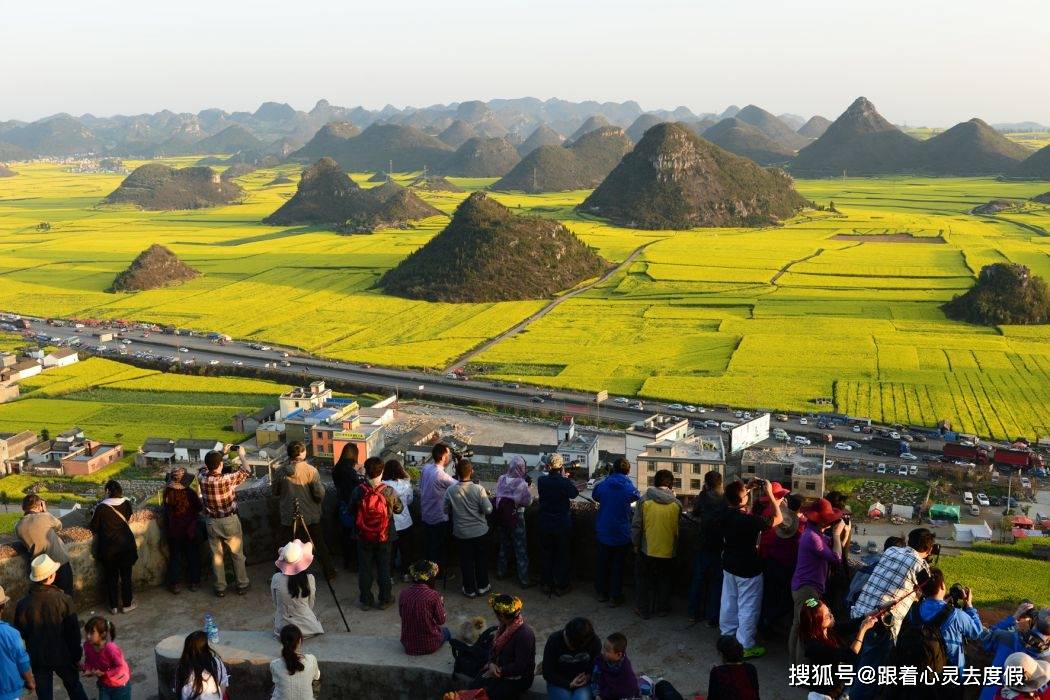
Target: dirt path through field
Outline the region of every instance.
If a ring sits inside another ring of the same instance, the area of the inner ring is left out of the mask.
[[[573,290],[552,300],[538,311],[506,331],[484,342],[457,358],[447,367],[446,371],[461,367],[477,356],[498,343],[517,334],[539,319],[545,316],[562,303],[603,283],[616,274],[628,268],[641,253],[650,245],[664,239],[657,239],[641,245],[632,251],[625,259],[602,276],[591,283]]]
[[[814,253],[798,259],[790,261],[780,268],[776,274],[771,278],[770,283],[771,285],[775,285],[778,279],[790,269],[794,265],[816,257],[824,252],[824,248],[818,248]]]

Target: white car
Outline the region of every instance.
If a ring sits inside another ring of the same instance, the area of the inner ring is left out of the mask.
[[[798,435],[793,438],[793,443],[800,445],[810,445],[811,443],[810,439],[800,435]]]
[[[912,453],[906,452],[900,455],[900,459],[911,461],[918,461],[918,457]]]
[[[987,507],[990,506],[990,501],[988,497],[985,493],[982,492],[977,494],[976,498],[979,505]]]
[[[178,352],[183,353],[187,353],[189,352],[188,348],[183,347],[179,347],[178,350]]]
[[[802,425],[808,425],[808,419],[805,417],[800,417],[798,422]]]
[[[244,365],[243,361],[237,360],[236,360],[232,363],[236,366],[242,366]]]
[[[851,428],[852,432],[859,433],[861,432],[861,426],[859,425],[853,425]]]
[[[913,476],[917,475],[918,469],[918,465],[914,464],[913,464],[909,466],[909,475]]]
[[[271,347],[269,346],[265,346],[265,345],[258,348],[262,351],[270,351],[271,349]]]
[[[697,412],[697,407],[696,407],[692,405],[687,405],[683,407],[686,412],[693,413]]]
[[[674,404],[670,404],[666,407],[670,410],[672,410],[679,411],[684,410],[685,407],[682,404],[678,403],[672,403]]]
[[[614,400],[615,403],[622,404],[629,404],[629,400],[625,397],[616,397]]]
[[[1023,488],[1031,488],[1031,482],[1029,478],[1027,477],[1021,477],[1020,479],[1020,483]]]
[[[885,463],[879,463],[876,468],[876,472],[880,474],[886,474],[887,472],[887,467]]]
[[[742,418],[744,414],[742,410],[738,410],[734,412],[734,415],[738,418]]]
[[[890,432],[889,437],[892,439],[897,440],[901,439],[900,433],[893,431],[894,432]]]
[[[824,465],[825,469],[831,469],[833,468],[835,463],[834,460],[829,459],[825,459]]]
[[[898,475],[903,476],[907,476],[908,474],[908,467],[905,465],[901,465],[898,471]]]
[[[839,450],[850,451],[853,449],[853,446],[847,443],[843,442],[837,442],[834,447]]]
[[[211,360],[209,363],[209,364],[213,366],[221,364],[220,363],[220,361],[216,359]]]
[[[743,418],[747,420],[749,420],[752,418],[752,414],[749,412],[744,412],[743,414]]]

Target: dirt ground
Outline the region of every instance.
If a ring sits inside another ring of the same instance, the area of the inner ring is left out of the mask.
[[[589,616],[600,636],[621,630],[629,639],[628,653],[637,672],[669,679],[687,699],[706,692],[708,673],[717,656],[714,647],[718,632],[703,625],[687,628],[684,599],[674,599],[670,616],[644,621],[634,615],[630,606],[611,609],[597,602],[589,586],[579,588],[563,598],[548,598],[535,588],[522,592],[515,583],[492,581],[495,592],[505,591],[523,597],[526,620],[535,628],[539,654],[546,637],[575,615]],[[157,698],[157,682],[153,653],[155,643],[172,634],[184,634],[201,627],[205,611],[214,614],[221,630],[272,630],[272,604],[268,595],[269,580],[275,569],[269,563],[249,568],[252,590],[242,597],[230,592],[224,600],[215,598],[209,588],[174,595],[160,587],[141,592],[136,598],[140,608],[130,613],[112,616],[117,628],[118,640],[131,664],[134,699],[141,700]],[[384,611],[361,612],[357,607],[357,583],[355,574],[342,571],[334,586],[354,635],[399,636],[399,623],[396,605]],[[784,640],[774,640],[766,657],[753,661],[759,673],[763,699],[771,700],[806,697],[800,689],[787,688],[788,659]],[[455,630],[462,621],[479,614],[493,620],[485,600],[464,598],[451,581],[445,594],[450,629]],[[342,623],[330,592],[323,585],[317,596],[317,612],[327,631],[342,631]],[[82,620],[101,611],[83,610]],[[94,686],[86,686],[92,698],[95,694]],[[395,597],[404,584],[396,583]],[[275,655],[280,646],[274,641]],[[239,698],[233,687],[232,698]]]

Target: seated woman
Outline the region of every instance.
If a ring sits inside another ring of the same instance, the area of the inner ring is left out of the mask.
[[[438,565],[427,560],[419,560],[408,569],[412,584],[401,591],[398,601],[399,616],[401,621],[401,643],[407,655],[426,655],[436,652],[451,636],[445,625],[446,615],[443,598],[433,587],[439,572]]]
[[[595,661],[601,650],[601,645],[595,633],[591,622],[587,618],[577,617],[569,621],[564,628],[553,633],[548,639],[544,649],[542,667],[543,677],[547,683],[549,700],[591,700],[590,680]]]
[[[183,651],[176,670],[174,691],[179,700],[223,700],[229,688],[229,678],[227,670],[220,657],[211,649],[205,631],[197,630],[189,634],[185,639]]]
[[[826,604],[814,598],[804,601],[800,614],[799,631],[799,643],[804,650],[806,660],[812,664],[837,666],[841,664],[851,665],[855,663],[867,632],[879,621],[873,616],[837,623],[833,614]]]
[[[295,624],[289,624],[282,628],[279,635],[282,647],[281,657],[270,662],[271,679],[274,685],[271,700],[305,700],[314,698],[313,683],[321,678],[316,657],[311,654],[304,654],[299,651],[304,637],[301,631]]]
[[[325,633],[313,610],[315,601],[316,588],[314,576],[306,572],[313,560],[313,546],[311,542],[304,543],[296,539],[279,549],[276,565],[279,571],[272,576],[270,589],[275,607],[274,636],[280,638],[282,628],[292,623],[300,629],[305,638]]]
[[[516,700],[533,685],[535,670],[535,633],[521,615],[522,601],[518,598],[503,593],[489,597],[489,603],[496,616],[499,625],[492,642],[489,661],[483,669],[480,677],[473,684],[473,688],[484,688],[491,700]]]

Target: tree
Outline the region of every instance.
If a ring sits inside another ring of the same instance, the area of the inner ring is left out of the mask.
[[[45,427],[40,432],[40,437],[42,441],[46,441],[50,440],[50,434],[49,429]]]
[[[10,495],[5,491],[0,491],[0,504],[2,504],[6,513],[10,502]]]

